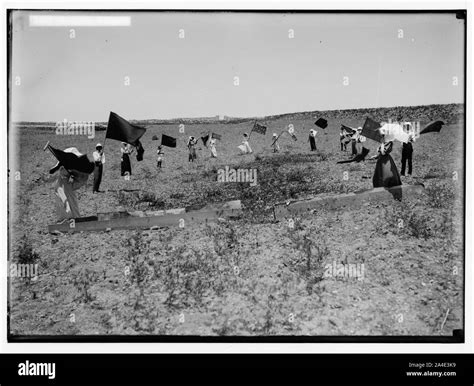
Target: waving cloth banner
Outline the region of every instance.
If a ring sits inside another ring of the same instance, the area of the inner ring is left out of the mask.
[[[168,146],[166,147],[176,148],[177,144],[177,139],[173,137],[162,134],[162,138],[161,143],[162,146]]]
[[[48,144],[47,147],[54,156],[58,161],[58,163],[52,170],[54,169],[53,173],[61,166],[68,170],[75,170],[84,173],[89,174],[93,172],[95,166],[94,163],[89,160],[87,156],[82,154],[75,148],[69,148],[64,151],[55,148]]]
[[[383,137],[379,129],[380,129],[381,125],[377,122],[368,117],[367,117],[362,129],[361,133],[362,135],[375,141],[380,143],[383,142]]]
[[[110,112],[107,128],[106,134],[106,138],[114,139],[119,141],[128,143],[136,147],[137,147],[137,160],[139,161],[143,160],[144,149],[142,145],[139,140],[145,133],[146,129],[142,127],[132,124],[114,112]]]
[[[252,132],[256,132],[260,134],[265,135],[266,133],[267,127],[259,124],[260,123],[255,122],[255,123],[251,131]]]

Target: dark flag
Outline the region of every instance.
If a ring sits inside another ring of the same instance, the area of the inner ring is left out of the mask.
[[[266,133],[267,127],[259,124],[256,122],[255,122],[253,127],[252,130],[253,131],[263,135],[267,134]]]
[[[326,119],[320,118],[315,122],[315,126],[316,125],[321,128],[324,129],[328,126],[328,123]]]
[[[173,148],[176,148],[177,144],[177,139],[170,136],[168,136],[164,134],[162,134],[161,145]]]
[[[442,127],[445,123],[442,121],[438,121],[440,120],[429,123],[420,133],[420,135],[423,134],[431,132],[440,132],[440,131]]]
[[[142,127],[132,124],[114,112],[110,112],[107,128],[106,134],[106,138],[114,139],[123,142],[129,143],[137,148],[137,155],[136,157],[137,161],[142,161],[144,153],[144,148],[139,140],[143,135],[146,131],[146,129]]]
[[[368,117],[367,118],[362,129],[361,135],[362,135],[373,140],[377,142],[382,142],[383,138],[382,134],[380,133],[379,128],[382,126],[377,122]]]
[[[209,135],[205,135],[207,136],[202,136],[201,139],[204,145],[204,146],[208,146],[207,145],[209,139]]]
[[[212,133],[212,138],[214,139],[221,140],[222,136],[218,134],[214,133]]]
[[[76,153],[71,152],[67,152],[51,147],[53,146],[48,145],[47,147],[58,161],[59,163],[57,166],[50,170],[50,173],[53,173],[61,166],[68,170],[76,170],[83,173],[89,174],[93,172],[95,166],[93,162],[88,159],[87,155],[83,155],[76,151]]]
[[[351,135],[355,134],[356,130],[356,129],[353,128],[345,125],[343,124],[341,124],[341,130],[342,128],[344,132],[350,135]]]
[[[114,139],[119,141],[128,143],[138,148],[139,139],[143,136],[147,129],[136,125],[131,124],[126,120],[115,113],[114,112],[110,112],[106,135],[106,138]]]

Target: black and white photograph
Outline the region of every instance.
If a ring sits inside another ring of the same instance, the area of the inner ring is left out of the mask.
[[[8,294],[8,341],[141,340],[145,341],[360,342],[465,342],[465,251],[466,81],[466,12],[453,10],[307,11],[277,10],[101,10],[10,9],[7,14],[8,62]]]

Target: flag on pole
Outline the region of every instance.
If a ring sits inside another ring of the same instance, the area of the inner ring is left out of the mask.
[[[274,140],[271,145],[271,147],[273,147],[280,137],[285,131],[282,131]]]
[[[176,148],[177,144],[177,139],[170,136],[168,136],[164,134],[162,134],[161,145],[173,148]]]
[[[438,120],[430,123],[420,132],[420,135],[423,134],[431,132],[440,132],[440,131],[442,127],[445,123],[442,121]]]
[[[266,133],[267,127],[259,124],[256,122],[255,122],[253,127],[251,131],[252,132],[256,132],[260,134],[265,135]]]
[[[93,172],[95,166],[93,162],[91,162],[85,154],[81,154],[76,148],[69,148],[64,151],[55,148],[48,144],[47,147],[53,155],[58,161],[58,164],[49,172],[54,172],[61,166],[68,170],[75,170],[84,173],[89,174]]]
[[[219,140],[221,140],[222,136],[218,134],[214,133],[212,133],[212,138]]]
[[[324,129],[328,126],[328,124],[327,120],[323,118],[319,118],[315,123],[315,125],[316,125],[321,128]]]
[[[209,137],[209,133],[208,135],[202,136],[201,139],[205,147],[206,145],[206,148],[208,143]]]
[[[344,135],[352,135],[356,133],[356,129],[345,125],[343,124],[341,124],[341,130]]]
[[[380,127],[381,127],[380,123],[377,122],[368,117],[367,117],[360,134],[377,142],[382,142],[383,138],[383,136],[380,132]]]
[[[138,146],[139,139],[143,136],[147,129],[136,125],[131,124],[126,120],[114,112],[110,112],[109,119],[107,127],[106,138],[114,139],[119,141],[128,143],[134,146]]]
[[[114,139],[119,141],[128,143],[136,147],[137,147],[137,161],[142,161],[145,150],[139,140],[143,135],[146,131],[146,129],[142,127],[132,124],[114,112],[110,112],[107,128],[106,134],[106,138]]]

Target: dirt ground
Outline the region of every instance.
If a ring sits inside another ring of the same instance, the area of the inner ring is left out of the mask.
[[[338,194],[371,188],[375,160],[356,164],[336,164],[351,155],[339,149],[339,128],[341,123],[360,127],[363,122],[339,118],[330,119],[328,129],[316,128],[318,152],[309,152],[308,129],[315,128],[313,119],[293,119],[285,117],[266,122],[267,135],[252,133],[250,141],[254,154],[238,155],[243,132],[249,132],[253,122],[185,125],[183,134],[178,124],[150,126],[142,140],[146,158],[140,163],[132,156],[132,179],[126,182],[120,175],[120,142],[105,139],[105,132],[96,132],[95,138],[55,135],[54,129],[34,128],[10,130],[18,148],[10,148],[9,223],[10,262],[32,261],[39,265],[37,280],[10,278],[10,333],[14,335],[128,335],[143,334],[166,335],[312,335],[414,335],[451,336],[454,329],[463,329],[463,246],[464,126],[463,122],[445,125],[441,132],[422,135],[414,144],[414,176],[402,177],[403,184],[423,183],[426,193],[413,199],[366,205],[350,210],[325,210],[290,221],[275,221],[271,208],[275,203],[322,194]],[[242,218],[209,224],[186,224],[184,228],[170,228],[52,235],[47,232],[47,225],[55,222],[53,191],[54,178],[47,173],[54,161],[50,153],[42,151],[48,139],[57,148],[76,147],[90,158],[97,142],[105,143],[106,163],[101,187],[106,193],[92,195],[92,175],[87,186],[77,192],[82,216],[122,209],[156,210],[187,207],[200,208],[209,203],[240,199],[244,207]],[[208,150],[199,143],[197,163],[189,163],[185,141],[189,135],[198,136],[207,130],[223,135],[217,143],[218,159],[210,159]],[[218,170],[226,167],[257,169],[258,185],[217,181]],[[159,141],[152,141],[153,134],[159,137],[164,133],[178,138],[177,149],[166,148],[162,170],[156,169],[156,150]],[[364,268],[362,277],[327,275],[327,266],[353,264]],[[298,140],[294,141],[286,134],[280,140],[281,152],[273,154],[270,147],[272,132],[280,133],[290,123],[294,125]],[[395,143],[392,156],[399,168],[401,160],[401,143]],[[368,139],[369,155],[375,155],[376,143]],[[19,170],[20,180],[11,177]]]

